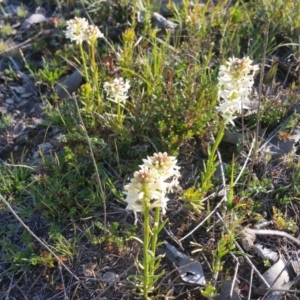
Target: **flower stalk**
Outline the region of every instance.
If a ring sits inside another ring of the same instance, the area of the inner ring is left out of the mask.
[[[143,258],[143,269],[144,267],[143,274],[143,281],[144,279],[143,286],[143,293],[146,300],[151,287],[150,285],[149,287],[149,275],[151,275],[149,272],[149,255],[148,251],[150,243],[150,238],[151,234],[150,230],[149,217],[150,211],[148,207],[145,207],[144,214],[144,239]]]
[[[105,82],[103,86],[107,94],[108,98],[111,102],[116,104],[116,110],[112,105],[112,112],[111,116],[115,116],[117,120],[119,127],[121,127],[123,123],[124,117],[124,110],[126,103],[127,98],[128,100],[128,90],[130,89],[130,85],[128,80],[124,81],[124,80],[121,76],[120,78],[116,78],[111,82]]]
[[[86,63],[84,51],[81,42],[79,45],[79,49],[82,63],[84,74],[86,81],[87,82],[89,82],[89,78],[88,71]]]
[[[139,287],[144,299],[150,299],[149,294],[153,292],[154,286],[157,281],[163,273],[155,274],[159,266],[160,256],[156,256],[156,251],[158,244],[158,235],[165,225],[167,220],[161,222],[161,213],[165,214],[168,199],[166,195],[171,192],[174,188],[179,186],[178,179],[180,175],[178,166],[176,165],[177,161],[175,157],[169,156],[165,153],[154,153],[154,155],[143,160],[144,164],[140,166],[140,170],[134,173],[134,176],[129,184],[124,187],[126,196],[125,200],[128,204],[127,209],[135,211],[134,212],[137,223],[137,213],[142,213],[144,217],[144,229],[143,252],[143,276],[136,276],[136,281],[140,282]],[[153,209],[155,210],[154,223],[150,222],[150,214]]]
[[[88,98],[97,99],[97,106],[93,103],[86,103],[89,112],[93,112],[96,106],[98,112],[101,112],[103,107],[102,100],[100,92],[99,81],[98,68],[96,62],[95,55],[98,38],[104,38],[104,36],[97,27],[93,25],[89,25],[85,18],[79,18],[75,17],[74,19],[67,21],[67,29],[65,32],[66,37],[77,44],[79,48],[83,70],[84,76],[86,81],[92,88],[92,95],[85,95],[85,101],[90,102]],[[89,60],[87,65],[86,56],[83,46],[83,42],[86,42],[88,46],[88,54]],[[91,74],[90,77],[89,70]]]
[[[218,80],[218,100],[219,104],[216,109],[221,115],[223,119],[216,138],[214,142],[213,147],[208,149],[208,160],[204,167],[204,171],[201,175],[201,193],[205,196],[207,191],[213,186],[211,180],[215,172],[218,165],[216,153],[219,145],[221,142],[228,124],[234,125],[234,120],[237,116],[237,114],[241,113],[243,109],[248,109],[247,102],[249,102],[249,97],[253,86],[255,73],[258,69],[258,65],[251,65],[252,61],[247,57],[240,59],[233,57],[228,60],[224,66],[223,64],[220,68]]]

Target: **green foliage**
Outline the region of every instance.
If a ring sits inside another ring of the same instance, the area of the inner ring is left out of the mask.
[[[78,251],[77,250],[78,244],[77,246],[78,240],[79,240],[76,231],[76,227],[74,231],[74,236],[70,239],[68,239],[61,234],[60,232],[60,228],[59,228],[54,224],[53,223],[50,229],[49,236],[51,240],[51,247],[55,253],[63,258],[63,260],[73,261],[76,256]]]
[[[260,180],[254,175],[251,180],[248,189],[248,191],[250,195],[255,195],[259,193],[266,193],[272,188],[271,179],[267,178],[262,178],[264,179]]]
[[[0,234],[0,246],[2,250],[2,261],[10,265],[3,273],[10,274],[18,273],[26,269],[30,266],[42,265],[53,269],[55,263],[54,259],[50,253],[36,249],[32,238],[26,230],[22,228],[22,225],[13,220],[1,228]]]
[[[264,106],[263,104],[261,119],[261,123],[264,128],[267,127],[270,131],[280,124],[280,123],[286,116],[286,115],[292,111],[295,105],[294,99],[289,98],[287,101],[281,101],[280,99],[266,98],[263,100]],[[248,117],[249,125],[250,127],[254,127],[257,121],[257,117],[256,114],[253,114]]]
[[[98,194],[95,180],[92,178],[93,170],[91,164],[83,164],[77,151],[76,156],[70,148],[65,147],[65,152],[56,156],[55,158],[49,157],[43,157],[44,167],[43,173],[36,177],[36,183],[30,186],[28,192],[39,208],[43,209],[45,215],[56,219],[63,220],[89,216],[102,206],[102,199]]]
[[[4,23],[0,25],[1,35],[1,37],[6,37],[8,36],[16,33],[16,30],[11,27],[11,25]]]
[[[95,245],[99,245],[106,246],[110,251],[113,249],[119,249],[116,251],[119,251],[127,245],[127,241],[135,232],[137,227],[134,225],[130,225],[122,228],[118,222],[112,222],[109,226],[105,227],[101,222],[97,221],[90,227],[85,230],[85,232],[90,242]]]
[[[65,137],[65,141],[70,140],[70,141],[75,140],[71,138],[73,134],[77,133],[81,138],[78,139],[80,142],[83,138],[83,132],[78,130],[78,120],[74,103],[70,103],[69,99],[59,103],[58,105],[52,106],[49,102],[48,104],[45,110],[46,110],[47,114],[47,118],[44,123],[44,124],[48,126],[51,125],[59,126],[63,126],[69,134]]]
[[[213,297],[213,298],[217,296],[217,292],[215,287],[210,283],[208,283],[205,287],[205,288],[202,292],[202,294],[203,296],[208,298]]]
[[[54,59],[52,58],[51,60],[47,60],[43,59],[43,68],[38,70],[37,73],[37,79],[39,83],[47,84],[47,85],[53,89],[55,85],[59,82],[65,73],[66,72],[66,68],[62,66],[62,61],[58,59]]]
[[[134,63],[134,44],[136,41],[136,37],[135,32],[133,28],[129,28],[122,34],[123,46],[123,52],[121,53],[120,60],[120,65],[123,69],[131,69]],[[126,70],[125,71],[124,73],[126,74]]]
[[[270,268],[271,266],[271,264],[269,260],[264,260],[264,266]]]
[[[9,195],[11,199],[18,199],[19,196],[26,193],[26,189],[27,185],[32,179],[33,172],[32,168],[25,166],[20,165],[16,166],[10,166],[0,165],[0,193],[7,196]]]
[[[184,191],[184,192],[182,196],[182,200],[185,202],[184,207],[190,209],[198,215],[200,215],[201,211],[203,211],[205,207],[204,208],[203,200],[204,196],[202,191],[200,189],[196,189],[195,186],[193,186]]]
[[[293,220],[288,220],[286,216],[277,208],[274,205],[272,208],[273,212],[272,219],[274,225],[277,230],[284,230],[282,229],[288,230],[294,233],[296,233],[298,229],[297,223]]]
[[[176,151],[180,145],[194,136],[204,136],[206,124],[213,118],[212,110],[216,103],[216,90],[211,84],[212,78],[215,74],[211,74],[206,69],[201,67],[199,62],[184,58],[184,56],[179,60],[174,61],[170,55],[170,50],[159,45],[154,35],[153,40],[154,45],[150,54],[139,57],[139,61],[143,64],[141,67],[143,71],[143,80],[146,84],[146,88],[147,94],[136,103],[136,110],[133,115],[135,128],[140,130],[142,128],[144,134],[154,138],[161,148],[170,151]],[[209,62],[209,56],[203,65]],[[145,87],[142,85],[139,88],[140,91]],[[199,86],[197,80],[202,83]]]
[[[0,42],[0,52],[4,51],[9,48],[9,47],[1,37]]]
[[[4,70],[4,74],[6,78],[6,81],[8,78],[10,82],[11,81],[14,80],[18,82],[19,81],[19,77],[16,71],[12,68],[11,64],[9,64],[9,67]]]
[[[17,11],[17,16],[20,18],[25,18],[28,13],[28,11],[26,7],[24,6],[26,5],[21,4],[18,10]]]
[[[283,185],[278,186],[274,191],[274,203],[281,208],[283,206],[285,206],[291,204],[291,202],[296,201],[298,202],[300,199],[300,192],[299,188],[300,178],[300,165],[299,163],[295,164],[292,158],[289,158],[286,163],[285,166],[289,173],[289,178],[287,183]]]
[[[39,265],[46,266],[52,269],[55,265],[55,261],[51,253],[45,252],[41,252],[40,254],[36,253],[31,250],[26,251],[22,251],[16,247],[11,243],[1,243],[3,248],[4,253],[3,257],[3,261],[11,264],[10,268],[4,272],[7,273],[12,274],[21,272],[25,270],[30,266],[35,266]]]
[[[235,249],[235,245],[234,243],[235,239],[235,235],[231,232],[226,234],[223,233],[218,241],[216,248],[213,252],[213,260],[212,265],[213,275],[216,276],[223,270],[224,258],[229,252],[233,252]],[[210,284],[212,283],[208,283],[205,287],[203,294],[207,297],[211,297],[216,294],[216,289]]]
[[[0,114],[0,133],[2,130],[6,130],[9,126],[11,124],[11,120],[10,116],[9,116],[5,114]]]
[[[213,273],[216,274],[221,271],[222,271],[223,267],[223,257],[235,249],[234,240],[235,240],[235,236],[232,232],[227,234],[222,234],[221,238],[218,242],[217,247],[214,253],[213,266],[212,265],[213,271]]]

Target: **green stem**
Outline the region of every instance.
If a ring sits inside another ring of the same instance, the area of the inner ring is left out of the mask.
[[[147,299],[148,297],[148,288],[149,270],[149,258],[148,254],[149,244],[150,239],[149,239],[151,232],[150,234],[149,213],[150,213],[149,208],[146,204],[145,206],[144,213],[144,236],[143,255],[144,255],[143,260],[144,273],[143,280],[143,288],[144,298]]]
[[[120,127],[122,124],[122,118],[121,109],[120,100],[118,97],[117,102],[117,119]]]
[[[212,157],[214,157],[216,153],[218,147],[221,142],[224,135],[225,130],[226,126],[225,122],[224,124],[223,122],[222,125],[218,132],[218,134],[216,138],[215,142],[212,149]]]
[[[155,210],[155,217],[153,229],[153,233],[151,241],[151,250],[154,256],[154,260],[152,261],[155,261],[156,245],[157,247],[158,233],[160,232],[158,232],[160,217],[160,212],[161,208],[159,207],[158,206]],[[153,264],[151,264],[150,274],[151,276],[154,275],[155,267],[155,263]]]
[[[89,82],[89,78],[86,64],[85,59],[83,48],[81,42],[79,45],[80,53],[82,60],[84,72],[86,81]]]
[[[96,41],[90,46],[91,62],[91,67],[93,74],[93,81],[97,97],[98,107],[99,110],[102,111],[102,100],[100,95],[100,91],[98,77],[98,70],[95,59],[95,45]]]
[[[218,147],[221,142],[225,132],[226,124],[224,123],[222,123],[221,127],[218,132],[216,139],[212,148],[209,154],[205,172],[203,177],[202,184],[202,190],[205,191],[210,188],[210,181],[215,171],[216,167],[214,167],[214,165],[216,158],[216,152]]]

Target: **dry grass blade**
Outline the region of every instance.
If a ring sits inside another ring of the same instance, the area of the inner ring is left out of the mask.
[[[268,40],[269,32],[270,20],[267,20],[264,33],[264,42],[263,49],[262,62],[260,76],[258,99],[257,116],[256,128],[255,133],[255,143],[254,150],[252,154],[252,159],[249,167],[249,171],[247,183],[247,187],[249,186],[253,172],[253,170],[254,164],[257,158],[260,142],[259,134],[261,125],[261,110],[262,94],[264,71],[266,60],[267,52]]]
[[[272,236],[272,235],[284,237],[288,239],[293,242],[299,246],[300,246],[300,240],[289,234],[285,232],[281,231],[274,230],[260,229],[255,229],[245,228],[244,230],[249,233],[251,234],[260,235],[268,235]]]
[[[79,121],[80,119],[80,124],[83,130],[87,141],[89,146],[90,152],[90,156],[91,156],[94,167],[95,168],[96,178],[98,185],[99,190],[102,197],[103,206],[104,214],[104,225],[106,228],[107,224],[106,205],[106,199],[104,191],[102,185],[99,172],[98,169],[97,164],[92,147],[91,142],[89,137],[84,123],[82,118],[80,110],[78,104],[77,99],[75,95],[73,95],[73,97],[76,107],[78,115]]]

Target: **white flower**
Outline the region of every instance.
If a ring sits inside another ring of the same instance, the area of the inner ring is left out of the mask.
[[[126,209],[134,211],[136,221],[137,223],[137,212],[143,212],[147,206],[150,210],[154,208],[161,208],[163,214],[165,214],[168,200],[169,200],[166,196],[174,187],[179,186],[178,179],[180,175],[179,168],[176,164],[177,161],[175,157],[166,155],[168,153],[154,153],[154,155],[144,160],[144,164],[140,166],[140,170],[134,173],[134,175],[129,184],[124,186],[126,196],[125,200],[128,204]]]
[[[158,152],[160,153],[154,153],[154,155],[150,157],[148,155],[147,159],[143,159],[144,165],[150,168],[153,168],[157,170],[162,180],[166,180],[171,177],[173,177],[178,178],[180,175],[179,171],[180,167],[176,166],[177,160],[176,158],[172,156],[168,156],[168,155],[165,151],[164,153]],[[170,186],[172,189],[171,185]]]
[[[247,57],[240,59],[233,57],[226,62],[226,66],[220,66],[218,81],[218,97],[219,105],[216,110],[220,111],[224,119],[225,124],[230,123],[234,124],[233,120],[236,118],[236,113],[241,113],[242,109],[246,109],[249,108],[245,105],[251,92],[254,81],[254,77],[255,73],[258,69],[258,65],[251,65],[252,61]]]
[[[130,88],[130,85],[128,80],[127,79],[124,83],[124,79],[121,77],[119,78],[115,78],[111,83],[109,82],[105,82],[103,86],[109,97],[115,101],[116,103],[120,103],[118,102],[125,104],[128,97],[127,93]]]
[[[75,41],[77,43],[75,44],[80,44],[84,41],[85,41],[90,44],[93,44],[97,39],[98,38],[103,38],[104,36],[99,29],[99,28],[93,25],[89,25],[86,19],[84,18],[79,18],[75,17],[74,19],[67,21],[67,29],[65,32],[66,37],[70,39],[71,41]]]
[[[85,40],[90,44],[94,44],[97,39],[98,38],[102,38],[104,37],[103,33],[99,30],[99,28],[93,25],[90,25],[86,28],[85,33]]]
[[[85,32],[88,26],[88,23],[86,19],[84,18],[79,18],[75,17],[74,19],[67,21],[67,29],[65,32],[66,37],[70,39],[71,41],[75,41],[77,45],[78,44],[81,44],[86,38],[86,34]]]
[[[129,210],[133,210],[135,215],[137,221],[137,212],[143,212],[146,207],[152,208],[151,205],[151,200],[156,200],[161,198],[160,192],[163,187],[160,181],[157,180],[158,175],[156,171],[145,166],[140,166],[140,171],[135,172],[134,176],[131,180],[130,184],[124,186],[125,192],[124,192],[127,196],[125,200],[128,203],[127,208]]]

